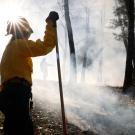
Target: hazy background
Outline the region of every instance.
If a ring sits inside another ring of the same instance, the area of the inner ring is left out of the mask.
[[[87,53],[89,60],[87,63],[88,66],[86,74],[86,83],[104,83],[108,85],[116,85],[121,86],[123,82],[125,63],[125,49],[123,43],[119,42],[115,40],[112,34],[113,30],[108,27],[111,25],[110,21],[113,17],[113,8],[115,4],[113,0],[69,0],[70,15],[72,24],[77,58],[78,78],[78,82],[80,82],[80,76],[82,69],[82,62],[81,58],[83,57],[86,50],[88,50]],[[67,34],[65,37],[66,30],[64,17],[63,0],[28,0],[30,1],[22,0],[23,1],[15,0],[0,0],[0,27],[1,25],[0,34],[0,57],[2,54],[3,50],[7,43],[10,38],[10,36],[5,37],[6,29],[6,23],[9,18],[14,14],[20,15],[25,17],[30,23],[34,31],[30,39],[35,40],[39,38],[43,38],[45,27],[45,19],[48,15],[51,10],[54,10],[58,12],[60,16],[60,20],[58,22],[58,33],[61,63],[63,80],[68,81],[69,77],[69,50],[68,45]],[[33,58],[34,64],[34,73],[33,75],[34,79],[43,79],[45,73],[46,79],[51,80],[57,80],[57,71],[55,53],[55,49],[48,55],[43,57]],[[89,21],[89,26],[86,22],[86,16]],[[87,38],[90,40],[86,41],[86,39]],[[99,63],[102,61],[102,64]],[[89,14],[88,16],[86,12]],[[88,29],[88,31],[85,30]]]

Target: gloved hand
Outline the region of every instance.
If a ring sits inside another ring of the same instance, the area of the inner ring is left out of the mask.
[[[59,18],[59,16],[57,12],[53,11],[52,11],[48,14],[50,15],[46,18],[46,22],[52,21],[53,22],[53,26],[56,27],[56,22]]]

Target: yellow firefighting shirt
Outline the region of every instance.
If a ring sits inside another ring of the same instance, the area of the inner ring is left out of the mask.
[[[53,27],[52,22],[49,22],[46,26],[45,37],[44,35],[44,39],[42,42],[39,38],[37,41],[18,39],[13,41],[8,44],[3,54],[0,66],[1,80],[1,84],[2,84],[8,80],[13,78],[16,77],[24,78],[26,80],[31,84],[32,84],[32,79],[31,77],[33,69],[31,56],[32,57],[33,57],[45,55],[52,51],[56,44],[56,28]]]

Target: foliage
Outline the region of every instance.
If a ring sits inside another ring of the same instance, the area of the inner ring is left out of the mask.
[[[113,29],[120,28],[121,32],[119,33],[114,33],[114,35],[117,40],[122,40],[120,41],[126,40],[127,42],[128,34],[128,20],[127,11],[126,7],[125,2],[124,0],[117,0],[115,4],[116,6],[113,13],[114,13],[114,14],[116,18],[112,20],[112,27]]]

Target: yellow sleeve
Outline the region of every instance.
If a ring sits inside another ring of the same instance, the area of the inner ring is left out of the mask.
[[[52,51],[56,44],[56,28],[54,28],[52,22],[50,22],[46,25],[46,29],[43,41],[42,42],[39,38],[37,41],[27,40],[18,40],[17,42],[18,46],[17,44],[18,47],[17,47],[20,51],[20,53],[23,53],[21,54],[25,56],[23,57],[33,57],[45,55]]]

